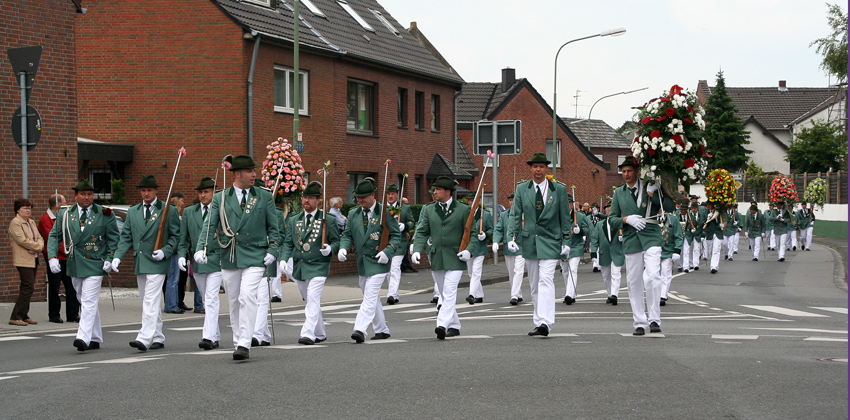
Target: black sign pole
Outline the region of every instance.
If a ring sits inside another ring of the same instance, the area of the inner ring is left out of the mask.
[[[28,198],[28,167],[27,154],[28,144],[27,121],[27,110],[26,85],[27,73],[23,70],[20,74],[21,100],[21,122],[22,166],[22,178],[23,198]]]

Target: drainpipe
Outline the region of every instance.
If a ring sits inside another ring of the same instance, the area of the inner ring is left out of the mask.
[[[247,85],[247,110],[248,114],[247,123],[248,135],[247,154],[253,158],[253,78],[260,44],[261,40],[261,36],[256,31],[252,31],[251,34],[255,41]]]

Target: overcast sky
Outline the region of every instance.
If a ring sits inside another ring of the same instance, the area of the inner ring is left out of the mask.
[[[514,67],[518,78],[527,78],[548,103],[552,104],[554,60],[558,47],[565,42],[621,26],[628,31],[619,37],[593,38],[572,43],[562,50],[558,65],[558,114],[563,117],[587,118],[591,105],[602,96],[647,87],[644,91],[603,99],[593,110],[593,119],[602,119],[615,128],[634,115],[631,107],[641,105],[674,84],[695,90],[699,79],[704,79],[714,86],[717,72],[722,68],[728,87],[776,87],[779,80],[787,80],[788,87],[826,87],[831,79],[819,68],[820,56],[809,45],[814,39],[829,36],[825,2],[799,0],[675,1],[623,0],[619,1],[589,0],[377,0],[405,28],[414,20],[425,35],[467,82],[500,82],[501,68]],[[574,97],[580,89],[577,108]]]

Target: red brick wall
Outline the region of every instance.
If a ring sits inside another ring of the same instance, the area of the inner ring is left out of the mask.
[[[8,302],[17,299],[20,282],[18,273],[11,262],[11,254],[6,228],[13,217],[13,201],[22,196],[22,152],[14,145],[9,122],[14,112],[20,105],[20,90],[6,53],[9,48],[44,46],[29,104],[39,111],[43,125],[41,139],[35,150],[28,152],[28,197],[33,203],[33,218],[38,220],[46,210],[48,197],[57,189],[71,200],[70,189],[75,180],[77,160],[76,134],[77,106],[75,88],[75,40],[73,34],[75,6],[68,0],[12,1],[2,0],[0,6],[3,11],[0,15],[0,46],[1,53],[0,78],[0,113],[3,117],[3,140],[0,144],[0,159],[5,169],[0,175],[0,183],[8,187],[0,202],[4,217],[0,218],[4,226],[4,246],[0,247],[0,301]],[[45,301],[45,262],[40,258],[33,301]],[[32,314],[35,319],[43,320],[47,314]]]
[[[612,196],[612,188],[623,184],[623,180],[622,175],[617,172],[618,156],[622,155],[629,156],[632,152],[628,149],[598,148],[592,148],[591,151],[594,154],[600,154],[604,157],[601,159],[605,162],[610,163],[610,169],[607,171],[605,195],[608,196]],[[596,198],[594,201],[599,202]]]

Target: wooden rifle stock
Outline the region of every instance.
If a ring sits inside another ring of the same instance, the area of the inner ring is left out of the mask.
[[[156,241],[155,240],[154,250],[158,250],[162,248],[164,238],[164,231],[169,211],[170,205],[167,201],[164,208],[164,209],[161,215],[161,219],[158,227]]]
[[[463,234],[458,252],[465,250],[468,245],[470,240],[470,236],[475,213],[474,209],[478,206],[481,194],[477,193],[472,205],[472,210],[468,216],[467,221],[466,221]]]

